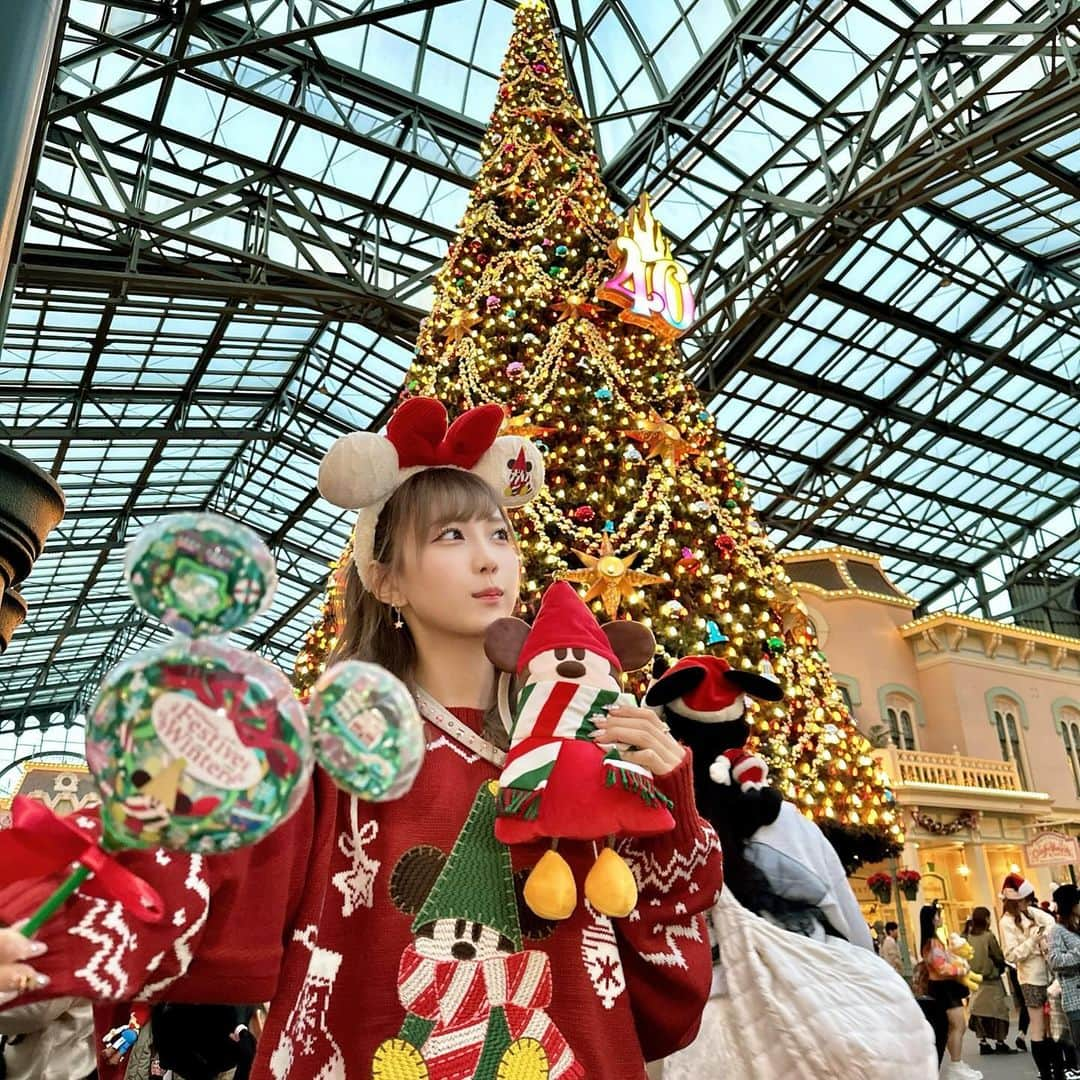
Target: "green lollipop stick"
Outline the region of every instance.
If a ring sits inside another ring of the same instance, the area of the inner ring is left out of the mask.
[[[90,868],[80,864],[73,870],[65,881],[48,897],[20,930],[23,935],[28,938],[32,937],[44,924],[92,873]]]

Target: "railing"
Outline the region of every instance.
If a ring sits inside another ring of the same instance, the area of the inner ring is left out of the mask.
[[[890,748],[896,771],[892,778],[901,783],[941,784],[960,787],[1007,791],[1022,791],[1023,787],[1014,763],[989,759],[963,757],[957,753],[947,754]]]

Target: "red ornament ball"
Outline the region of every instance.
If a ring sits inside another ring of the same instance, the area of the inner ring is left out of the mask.
[[[684,547],[682,550],[682,557],[678,560],[677,565],[685,572],[689,574],[697,574],[701,568],[701,560],[695,557],[691,549]]]
[[[586,524],[594,520],[596,516],[595,510],[591,506],[583,505],[576,508],[572,513],[574,520],[582,524]]]
[[[717,549],[726,555],[730,555],[736,548],[736,542],[730,535],[722,534],[715,538],[714,545]]]

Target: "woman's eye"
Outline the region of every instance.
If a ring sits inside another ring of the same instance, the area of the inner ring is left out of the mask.
[[[496,529],[494,535],[498,538],[504,540],[509,540],[510,536],[509,531],[505,526],[500,528]]]
[[[453,527],[449,527],[440,532],[436,538],[437,540],[446,538],[451,539],[456,539],[463,538],[463,533],[459,528]]]

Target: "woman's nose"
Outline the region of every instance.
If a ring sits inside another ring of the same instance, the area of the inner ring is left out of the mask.
[[[496,551],[495,547],[486,541],[482,541],[475,550],[475,561],[478,569],[484,572],[491,572],[496,569],[498,564]]]

